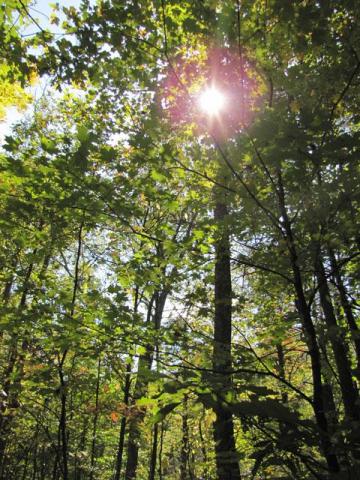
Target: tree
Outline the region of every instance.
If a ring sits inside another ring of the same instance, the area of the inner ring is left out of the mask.
[[[38,24],[31,3],[6,3],[0,22],[3,34],[2,88],[15,92],[29,83],[35,72],[52,80],[51,93],[33,108],[5,141],[1,155],[1,338],[0,477],[6,479],[108,479],[277,478],[316,479],[356,478],[359,465],[359,354],[358,321],[359,176],[358,87],[360,70],[357,2],[306,1],[291,4],[277,1],[208,2],[146,1],[102,1],[93,5],[84,0],[78,7],[61,8],[63,34],[53,35]],[[222,107],[211,114],[199,101],[209,89],[224,97]],[[37,27],[37,33],[25,38],[21,27],[28,22]],[[60,24],[59,5],[51,18]]]

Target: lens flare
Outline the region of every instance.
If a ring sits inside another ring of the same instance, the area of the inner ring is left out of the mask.
[[[226,98],[223,93],[214,87],[208,87],[200,94],[199,99],[199,105],[202,111],[209,116],[213,116],[217,115],[224,109],[226,102]]]
[[[184,127],[187,131],[191,131],[196,135],[206,136],[210,134],[212,138],[223,140],[231,138],[249,127],[268,91],[267,86],[255,71],[245,55],[240,58],[238,48],[216,48],[209,48],[206,52],[202,49],[189,52],[187,48],[172,60],[171,64],[164,71],[164,76],[160,84],[160,90],[157,96],[162,110],[172,126],[180,129]]]

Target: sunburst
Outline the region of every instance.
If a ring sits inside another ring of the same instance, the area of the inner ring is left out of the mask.
[[[199,96],[199,106],[202,111],[207,115],[211,117],[219,115],[221,111],[225,109],[226,103],[226,98],[224,94],[220,90],[213,86],[211,86],[202,91]]]

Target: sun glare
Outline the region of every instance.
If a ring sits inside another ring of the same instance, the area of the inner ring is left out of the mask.
[[[199,97],[199,106],[203,112],[210,116],[214,116],[220,113],[220,111],[224,108],[226,101],[225,96],[217,89],[213,87],[209,87],[201,93]]]

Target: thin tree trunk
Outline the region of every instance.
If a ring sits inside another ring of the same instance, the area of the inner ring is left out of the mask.
[[[337,412],[336,405],[333,393],[333,389],[331,383],[331,375],[329,375],[327,367],[323,368],[324,376],[323,390],[324,404],[325,411],[328,422],[328,427],[331,436],[336,432],[338,425],[338,417]],[[325,338],[320,337],[319,342],[320,347],[325,358],[328,363],[328,356],[327,354]]]
[[[67,387],[64,374],[64,366],[67,356],[68,350],[65,349],[58,363],[58,372],[60,384],[60,388],[61,410],[59,426],[60,430],[61,446],[62,466],[63,480],[69,480],[68,467],[68,443],[67,420]],[[72,297],[69,317],[73,319],[75,312],[75,307],[80,279],[80,263],[82,248],[82,234],[84,225],[83,221],[80,225],[78,233],[78,241],[74,272],[74,279]]]
[[[78,447],[78,451],[84,451],[86,447],[86,439],[87,433],[88,419],[85,415],[82,429],[82,433],[80,439]],[[80,467],[79,465],[79,459],[78,455],[76,455],[74,469],[74,480],[81,480],[82,476],[82,475],[84,471],[80,462]]]
[[[203,415],[199,420],[199,425],[198,423],[199,429],[199,433],[201,444],[201,448],[203,459],[204,465],[205,463],[205,469],[203,470],[204,480],[208,479],[208,476],[206,471],[207,467],[208,460],[207,453],[207,446],[203,435],[202,426],[202,422],[205,415],[205,409]]]
[[[215,388],[218,400],[215,410],[216,419],[213,424],[217,472],[217,480],[241,480],[240,470],[236,451],[232,413],[224,405],[224,397],[232,391],[232,380],[230,372],[232,367],[231,350],[232,328],[232,293],[230,259],[230,249],[229,234],[224,225],[224,221],[228,213],[226,204],[217,200],[214,215],[215,219],[222,231],[220,236],[215,245],[215,308],[214,331],[213,361]]]
[[[160,444],[158,458],[158,463],[159,465],[158,470],[158,474],[159,480],[162,480],[163,476],[162,475],[163,468],[162,470],[162,457],[163,449],[164,431],[164,422],[161,422],[161,423]]]
[[[28,347],[26,341],[22,342],[22,350],[19,354],[18,344],[19,340],[18,334],[14,334],[11,340],[9,351],[9,361],[4,376],[4,380],[2,388],[3,394],[6,399],[8,406],[15,408],[18,406],[19,389],[23,375],[23,368],[25,360],[25,349]],[[3,479],[6,461],[5,454],[7,439],[13,417],[4,415],[5,407],[1,406],[0,411],[0,478]],[[19,316],[26,306],[26,302],[30,280],[34,266],[32,262],[27,269],[22,290],[20,301],[18,307]],[[35,249],[33,253],[35,255],[37,250]]]
[[[125,440],[126,424],[126,417],[127,416],[123,415],[121,421],[116,461],[114,480],[120,480],[120,477],[122,468],[124,447]],[[130,363],[128,363],[126,367],[126,371],[124,389],[124,395],[123,400],[126,407],[129,405],[130,394],[131,380],[131,365],[132,361],[130,358]],[[138,311],[139,301],[139,288],[138,285],[135,289],[134,303],[133,312],[133,326],[136,319],[136,315]],[[148,318],[150,322],[150,315]],[[151,307],[150,312],[151,314]]]
[[[58,472],[59,456],[59,452],[58,454],[59,449],[58,449],[55,456],[52,472],[52,480],[57,480],[58,476]],[[58,446],[59,448],[60,447],[60,439],[58,439]]]
[[[9,350],[9,361],[4,376],[4,380],[2,389],[5,394],[6,401],[11,408],[16,408],[20,405],[18,400],[20,393],[22,380],[24,375],[25,355],[29,345],[27,338],[29,333],[25,330],[24,339],[21,344],[21,348],[19,352],[19,335],[15,333],[11,339]],[[5,456],[7,437],[11,427],[13,416],[4,416],[2,411],[6,410],[1,405],[0,410],[0,478],[2,479],[6,461]],[[26,306],[30,285],[30,281],[34,268],[34,263],[30,263],[26,271],[20,299],[17,309],[20,316]],[[6,305],[10,299],[13,279],[12,277],[5,286],[3,297],[4,304]],[[44,259],[39,276],[40,280],[44,275],[48,267],[50,259],[48,254]],[[37,251],[37,247],[32,252],[35,257]],[[43,226],[42,221],[39,228],[41,232]],[[16,268],[17,262],[15,259],[13,267]]]
[[[331,344],[339,377],[340,385],[345,412],[349,418],[356,421],[360,419],[359,414],[359,409],[357,405],[359,398],[358,393],[354,385],[352,378],[351,369],[346,348],[340,334],[330,295],[330,291],[328,285],[325,271],[321,256],[319,253],[316,262],[316,274],[318,282],[320,299],[321,304],[330,339]]]
[[[11,296],[11,292],[13,285],[15,277],[16,278],[15,274],[11,273],[5,284],[3,295],[2,294],[4,305],[7,305]],[[16,270],[18,263],[18,258],[21,250],[19,249],[14,255],[12,259],[11,264],[12,271],[16,271]]]
[[[119,436],[118,449],[117,448],[116,466],[115,471],[114,480],[120,480],[121,471],[122,467],[123,456],[125,435],[126,427],[126,417],[127,416],[123,415],[121,421]],[[129,406],[129,400],[131,381],[131,376],[130,378],[131,370],[131,365],[127,363],[126,372],[125,382],[124,389],[124,397],[123,401],[125,406]]]
[[[360,381],[360,330],[355,320],[351,306],[351,305],[348,299],[347,293],[335,255],[332,249],[330,249],[329,252],[331,264],[332,269],[335,280],[336,286],[339,292],[341,305],[344,311],[347,322],[352,335],[352,340],[354,344],[357,364],[357,376]]]
[[[132,480],[136,478],[136,473],[138,462],[139,443],[141,436],[140,428],[144,418],[144,412],[139,412],[136,417],[131,419],[129,422],[128,443],[127,448],[127,458],[125,476],[125,480]],[[148,383],[144,377],[146,377],[146,371],[149,371],[149,360],[143,357],[139,358],[138,375],[134,389],[134,399],[140,398],[145,394]]]
[[[32,480],[36,480],[37,472],[37,463],[38,457],[37,459],[38,448],[37,441],[35,444],[33,456],[33,467],[32,476]]]
[[[68,480],[68,449],[67,426],[67,388],[66,383],[64,377],[63,367],[66,356],[66,352],[65,352],[60,363],[59,370],[60,388],[61,410],[59,424],[60,429],[61,447],[61,451],[63,471],[63,480]]]
[[[6,282],[3,293],[3,299],[4,305],[7,305],[9,301],[11,295],[11,291],[13,283],[13,277],[11,277],[11,279],[7,282]]]
[[[40,472],[40,476],[39,480],[45,480],[46,476],[46,471],[45,473],[46,467],[46,459],[45,448],[43,444],[41,451],[41,461]]]
[[[151,454],[150,461],[149,476],[149,480],[155,480],[156,468],[157,459],[158,439],[158,424],[156,423],[153,428],[153,437]]]
[[[91,450],[90,473],[90,480],[93,480],[94,474],[95,459],[96,443],[97,427],[99,412],[99,396],[100,380],[101,360],[99,355],[98,361],[97,378],[96,384],[95,401],[95,412],[93,421],[92,442]]]
[[[189,440],[188,419],[187,402],[187,398],[185,395],[183,403],[182,424],[182,441],[181,445],[180,466],[180,480],[187,480],[188,478],[189,451]]]
[[[140,429],[142,423],[143,423],[145,412],[141,412],[129,422],[129,428],[127,452],[127,459],[125,475],[125,480],[132,480],[136,478],[136,472],[138,463],[139,443],[141,434]],[[140,398],[146,394],[149,382],[148,373],[151,369],[154,351],[154,345],[148,345],[146,349],[146,353],[139,358],[138,373],[134,389],[134,400]],[[161,321],[166,300],[168,294],[168,290],[164,290],[155,294],[150,302],[147,315],[147,322],[153,321],[152,322],[156,330],[160,327]],[[152,305],[155,300],[155,311],[152,316]]]
[[[312,319],[309,306],[306,300],[301,272],[298,263],[298,256],[290,220],[287,212],[285,200],[285,194],[283,186],[281,173],[278,169],[278,193],[279,207],[282,218],[284,233],[288,248],[290,264],[292,269],[293,275],[294,288],[296,295],[296,306],[301,319],[303,329],[310,357],[313,382],[313,407],[317,425],[319,430],[320,439],[322,451],[327,463],[330,473],[337,473],[340,469],[337,457],[333,452],[333,446],[330,439],[323,398],[322,371],[320,351],[318,343],[315,328]]]
[[[140,427],[144,420],[145,412],[140,412],[135,418],[131,419],[129,423],[129,429],[127,451],[127,460],[125,472],[125,480],[132,480],[136,478],[136,472],[138,463],[139,445],[141,432]],[[151,305],[148,309],[148,321],[152,320],[154,330],[157,331],[160,327],[166,300],[171,288],[167,283],[169,279],[172,279],[178,267],[173,266],[170,273],[166,275],[166,268],[162,266],[162,273],[164,277],[165,284],[162,289],[158,291],[154,294],[150,303],[154,302],[155,306],[155,310],[153,316]],[[141,397],[146,394],[149,382],[149,373],[152,365],[155,346],[149,344],[146,348],[146,353],[139,358],[138,371],[137,377],[134,389],[134,400]],[[189,222],[185,238],[189,238],[193,222]],[[157,252],[158,258],[163,258],[162,245],[160,245]],[[173,239],[175,240],[177,232],[176,232]]]
[[[286,378],[285,371],[285,356],[284,349],[281,343],[278,343],[276,346],[278,362],[278,373],[280,377],[285,379]],[[288,401],[288,395],[286,391],[282,390],[281,396],[282,400],[282,401],[285,405]]]
[[[27,475],[28,466],[29,458],[29,451],[27,451],[25,459],[25,461],[23,469],[22,480],[25,480]]]
[[[344,432],[342,432],[339,424],[338,408],[334,396],[332,383],[334,379],[332,368],[330,368],[327,350],[326,340],[325,336],[320,336],[319,343],[322,352],[328,366],[328,368],[324,364],[323,373],[324,378],[323,389],[324,407],[326,416],[328,423],[328,427],[330,436],[336,435],[337,441],[334,450],[339,456],[339,461],[344,471],[348,468],[351,463],[349,456],[349,450],[346,445]]]

